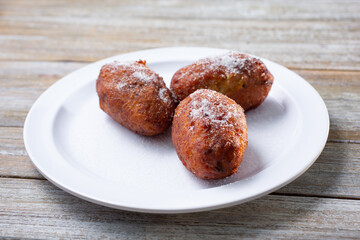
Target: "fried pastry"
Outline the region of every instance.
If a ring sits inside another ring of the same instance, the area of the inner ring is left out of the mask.
[[[211,89],[219,92],[231,98],[241,105],[244,110],[255,108],[263,102],[267,96],[271,88],[274,78],[261,60],[252,57],[248,55],[233,51],[220,56],[210,57],[196,61],[192,64],[179,69],[172,78],[170,87],[179,102],[198,89]]]
[[[99,98],[100,108],[120,124],[141,135],[150,136],[159,134],[163,132],[170,126],[173,115],[175,109],[175,105],[170,91],[166,86],[162,78],[152,70],[147,67],[145,61],[140,60],[131,62],[115,62],[107,64],[102,67],[98,78],[96,82],[96,88]]]
[[[191,94],[179,103],[175,111],[172,129],[172,141],[180,160],[186,168],[198,177],[204,179],[220,179],[234,174],[237,170],[242,160],[247,144],[247,136],[248,138],[246,119],[243,109],[236,102],[222,94],[212,90],[204,89],[200,89]]]

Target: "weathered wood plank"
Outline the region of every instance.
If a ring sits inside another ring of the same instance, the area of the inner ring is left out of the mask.
[[[43,62],[21,61],[0,61],[0,88],[20,88],[24,89],[28,88],[33,89],[39,89],[43,90],[46,89],[54,83],[65,75],[70,73],[88,64],[89,63],[65,62]]]
[[[0,89],[4,91],[0,101],[0,125],[5,126],[23,126],[26,116],[30,108],[40,94],[44,91],[59,79],[65,75],[85,65],[84,63],[74,63],[58,62],[54,63],[42,62],[0,62]]]
[[[89,203],[74,197],[62,191],[45,181],[41,180],[0,179],[0,235],[21,238],[51,238],[55,236],[59,238],[111,238],[144,239],[150,238],[163,239],[196,239],[200,238],[213,239],[224,238],[229,239],[250,238],[274,238],[289,239],[304,238],[308,239],[335,238],[358,238],[360,222],[360,202],[352,200],[330,199],[303,197],[277,196],[272,195],[244,204],[229,208],[200,213],[169,215],[142,214],[110,209]]]
[[[360,199],[360,178],[358,177],[360,173],[360,144],[338,143],[328,143],[326,145],[324,150],[320,156],[309,170],[308,170],[300,177],[292,183],[277,191],[278,193],[309,195],[335,197],[347,197]]]
[[[0,176],[6,177],[10,177],[33,178],[44,179],[41,174],[37,171],[32,163],[28,157],[25,149],[23,144],[22,133],[22,128],[8,128],[0,127]]]
[[[321,88],[321,86],[352,86],[359,87],[360,85],[360,72],[358,71],[347,71],[325,70],[311,70],[291,69],[294,71],[305,79],[311,84],[314,84]]]
[[[318,71],[300,70],[296,69],[295,71],[310,83],[320,94],[324,100],[329,112],[330,122],[329,140],[342,140],[347,141],[360,142],[360,105],[357,103],[360,99],[360,72],[356,71]],[[347,89],[353,89],[350,91]]]
[[[141,1],[134,2],[130,1],[122,4],[86,3],[86,9],[83,3],[71,4],[71,9],[64,3],[56,2],[57,11],[53,11],[53,4],[46,5],[43,1],[32,4],[20,1],[13,4],[5,2],[0,10],[0,45],[4,47],[0,53],[0,59],[25,60],[51,60],[93,61],[124,52],[149,48],[169,46],[204,46],[237,49],[265,57],[291,67],[315,69],[339,69],[360,70],[360,27],[357,21],[360,3],[350,1],[351,7],[345,3],[316,1],[294,5],[278,2],[273,5],[264,1],[230,2],[224,5],[222,1],[215,1],[210,3],[198,2],[174,2],[160,1],[151,5]]]
[[[311,168],[301,177],[292,183],[278,191],[279,193],[294,194],[304,194],[331,197],[341,197],[360,198],[360,166],[360,144],[353,144],[332,142],[328,142],[323,152]],[[9,177],[20,177],[44,179],[35,169],[27,155],[22,140],[22,128],[0,127],[0,176]]]
[[[0,150],[0,176],[4,177],[21,178],[46,179],[36,170],[36,169],[30,160],[27,156],[10,154],[7,152],[4,153],[3,150]]]
[[[47,36],[47,31],[38,34],[26,35],[8,35],[0,36],[0,44],[7,47],[0,54],[0,59],[57,61],[61,60],[82,61],[93,61],[125,52],[156,47],[179,46],[202,46],[235,49],[265,57],[290,67],[318,69],[360,70],[359,41],[346,42],[344,38],[353,39],[347,32],[340,32],[336,35],[346,36],[339,40],[345,43],[331,43],[332,36],[322,36],[322,41],[317,38],[311,38],[312,33],[307,30],[292,30],[293,36],[286,36],[289,28],[295,28],[293,23],[283,27],[278,26],[278,29],[283,28],[284,33],[275,33],[280,30],[268,30],[268,22],[258,23],[254,26],[245,22],[230,22],[222,21],[211,24],[207,21],[192,22],[175,20],[154,22],[143,19],[141,20],[130,20],[126,23],[104,27],[98,32],[91,27],[87,27],[90,33],[79,36],[61,34],[64,32],[78,31],[79,28],[86,29],[86,27],[49,22],[47,26],[40,25],[34,27],[42,29],[48,29],[55,25],[62,30],[60,34]],[[331,34],[336,31],[332,28],[328,27]],[[21,32],[26,32],[25,29],[17,29]],[[304,34],[304,39],[298,37]],[[319,34],[327,31],[319,31]],[[145,34],[151,31],[151,35]],[[43,46],[38,48],[33,46]],[[300,22],[298,25],[303,26]],[[316,28],[324,28],[320,26]],[[171,36],[168,32],[172,32]]]
[[[192,19],[236,19],[267,20],[306,20],[310,21],[315,20],[359,20],[360,16],[355,12],[360,8],[358,0],[350,0],[340,1],[336,0],[318,1],[300,1],[293,0],[284,2],[284,1],[246,0],[240,2],[235,0],[226,0],[225,5],[223,0],[215,0],[210,2],[205,0],[196,1],[188,0],[157,0],[150,3],[145,0],[105,1],[107,3],[100,3],[97,1],[82,0],[74,2],[70,0],[56,0],[49,3],[43,0],[34,0],[30,2],[25,0],[15,0],[11,1],[3,1],[1,6],[4,16],[58,16],[65,13],[75,17],[85,17],[91,15],[98,18],[117,18],[121,17],[128,18],[137,18],[144,17],[148,18],[187,19],[192,15]],[[58,11],[53,11],[55,6]],[[25,10],[31,8],[31,12]]]

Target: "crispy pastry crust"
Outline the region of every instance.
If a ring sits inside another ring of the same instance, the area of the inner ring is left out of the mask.
[[[159,134],[163,132],[170,126],[175,108],[175,106],[171,92],[166,86],[162,78],[152,70],[146,67],[146,62],[141,60],[134,62],[116,62],[104,65],[101,69],[99,76],[96,83],[96,88],[99,98],[100,108],[120,124],[137,133],[143,135],[150,136]]]
[[[241,105],[244,110],[255,108],[263,102],[267,96],[271,88],[274,78],[272,74],[268,70],[262,61],[260,60],[238,52],[230,52],[223,55],[202,59],[180,69],[174,75],[171,82],[171,89],[179,102],[198,89],[211,89],[219,92],[231,98]]]
[[[242,160],[247,144],[247,139],[248,135],[247,131],[246,118],[243,110],[236,102],[222,94],[208,89],[202,89],[196,91],[186,98],[177,106],[173,120],[172,133],[172,138],[174,146],[179,157],[185,167],[199,178],[206,179],[220,179],[234,174],[237,170]]]

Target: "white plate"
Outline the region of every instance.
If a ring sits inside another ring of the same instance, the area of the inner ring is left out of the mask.
[[[302,78],[288,69],[266,59],[261,59],[276,78],[267,100],[259,107],[246,113],[248,126],[249,144],[237,173],[225,179],[208,181],[199,179],[186,170],[178,158],[172,144],[170,131],[157,137],[143,137],[128,130],[115,122],[99,109],[95,87],[95,82],[102,65],[115,60],[132,60],[143,59],[147,61],[149,67],[164,77],[165,82],[169,86],[172,75],[179,68],[201,58],[226,52],[224,49],[179,47],[155,49],[135,52],[120,55],[91,64],[64,77],[43,93],[32,107],[26,119],[24,129],[24,141],[28,154],[39,171],[55,185],[72,194],[95,203],[115,208],[141,212],[166,213],[192,212],[219,208],[242,203],[269,193],[292,181],[306,171],[321,153],[327,139],[329,127],[328,113],[325,104],[317,92]]]

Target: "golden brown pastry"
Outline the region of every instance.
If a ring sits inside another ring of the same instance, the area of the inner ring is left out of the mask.
[[[192,64],[179,69],[174,75],[171,82],[171,89],[179,102],[198,89],[211,89],[222,93],[236,101],[245,110],[257,107],[265,100],[271,88],[274,79],[272,74],[268,70],[264,64],[260,60],[238,52],[230,52],[223,55],[202,59]]]
[[[220,179],[231,175],[236,172],[242,160],[247,144],[247,137],[248,137],[246,120],[243,109],[231,99],[220,93],[206,89],[202,89],[196,91],[180,102],[175,111],[172,129],[172,139],[177,153],[184,166],[198,177],[204,179]]]
[[[162,78],[156,73],[146,66],[146,62],[141,60],[133,62],[115,62],[107,64],[102,67],[96,83],[96,88],[99,98],[100,108],[118,122],[129,129],[137,133],[148,136],[159,134],[163,132],[170,126],[175,107],[171,92],[166,86]]]

